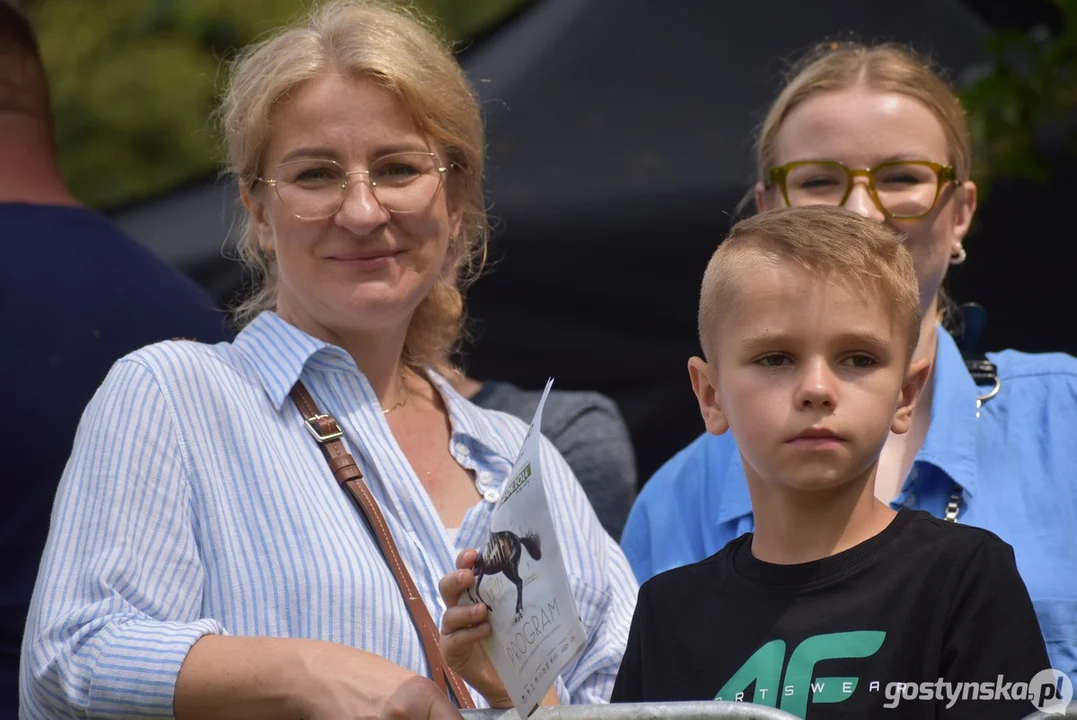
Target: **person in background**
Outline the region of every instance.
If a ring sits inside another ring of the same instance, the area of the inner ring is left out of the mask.
[[[628,430],[616,405],[610,398],[595,392],[553,390],[549,393],[544,410],[542,431],[564,457],[582,486],[603,526],[615,539],[619,539],[636,493],[637,478],[634,453]],[[462,375],[452,381],[456,390],[476,405],[485,409],[501,411],[530,422],[542,396],[542,391],[524,390],[509,382],[487,380],[481,381]]]
[[[923,321],[913,361],[929,360],[930,378],[905,434],[891,434],[882,449],[875,485],[875,496],[892,507],[924,510],[936,517],[989,530],[1014,548],[1018,568],[1032,599],[1053,667],[1077,678],[1077,448],[1077,359],[1063,353],[1029,354],[1011,350],[988,354],[993,376],[978,386],[950,333],[941,324],[940,288],[949,268],[966,260],[965,240],[976,209],[976,186],[970,179],[971,147],[965,114],[955,94],[928,62],[904,46],[826,43],[811,53],[795,68],[765,118],[758,141],[756,209],[820,204],[841,206],[904,233],[917,272]],[[633,508],[621,542],[641,582],[667,569],[702,560],[755,526],[739,446],[730,435],[705,434],[671,459],[645,484]],[[1015,238],[1014,252],[1035,252],[1050,264],[1052,238]]]
[[[476,94],[449,49],[423,21],[398,4],[376,0],[334,0],[242,51],[232,65],[220,113],[230,161],[246,211],[239,249],[257,283],[236,316],[242,328],[232,343],[162,342],[117,361],[87,409],[60,486],[23,643],[20,695],[27,717],[124,717],[336,719],[358,717],[460,719],[458,708],[483,704],[495,689],[483,675],[460,678],[444,664],[433,619],[445,610],[437,586],[460,552],[486,540],[495,505],[485,491],[503,488],[528,428],[522,420],[475,407],[446,382],[466,304],[452,277],[459,267],[467,276],[488,235],[482,180],[485,140]],[[549,441],[541,441],[545,485],[575,605],[586,633],[586,647],[559,675],[545,703],[607,703],[626,641],[637,585],[619,545],[604,531],[572,471]]]
[[[99,214],[81,204],[65,185],[57,160],[47,78],[32,29],[25,15],[9,0],[0,0],[0,249],[0,326],[4,335],[0,371],[5,383],[0,436],[0,491],[4,496],[0,533],[0,718],[16,717],[18,695],[18,658],[27,612],[48,530],[53,497],[71,450],[80,415],[116,360],[145,345],[179,336],[211,343],[228,339],[230,332],[226,317],[194,283],[149,252]]]

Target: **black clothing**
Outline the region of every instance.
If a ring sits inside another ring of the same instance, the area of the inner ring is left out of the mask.
[[[1017,571],[1011,547],[988,531],[941,521],[922,511],[902,510],[886,529],[870,539],[837,555],[804,564],[780,565],[759,561],[751,553],[752,534],[742,535],[707,560],[660,574],[643,585],[612,702],[722,699],[768,705],[810,719],[840,717],[1022,719],[1036,710],[1025,694],[1043,691],[1026,685],[1050,664],[1031,600]],[[948,708],[947,691],[965,693]],[[912,684],[901,697],[899,683]]]

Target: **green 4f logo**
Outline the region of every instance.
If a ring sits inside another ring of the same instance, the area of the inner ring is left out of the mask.
[[[760,647],[726,683],[716,695],[715,700],[744,701],[745,690],[754,682],[756,691],[751,702],[762,706],[778,707],[779,696],[781,710],[803,718],[807,710],[809,689],[812,703],[836,703],[846,700],[856,689],[859,677],[827,677],[813,678],[814,666],[823,660],[865,658],[871,656],[882,646],[886,633],[881,631],[853,631],[818,635],[807,638],[794,649],[785,668],[784,685],[782,675],[786,652],[786,643],[782,640],[773,640]]]

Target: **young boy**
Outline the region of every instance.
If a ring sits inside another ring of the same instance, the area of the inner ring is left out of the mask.
[[[880,452],[889,434],[908,432],[917,398],[931,374],[927,360],[912,362],[922,316],[912,260],[900,237],[883,225],[836,207],[808,207],[767,212],[739,223],[714,255],[704,276],[699,311],[700,338],[707,359],[691,358],[688,369],[706,427],[712,433],[732,432],[739,448],[755,518],[755,532],[737,538],[709,559],[656,576],[642,587],[612,701],[625,702],[717,699],[776,707],[802,718],[1022,718],[1036,711],[1031,700],[1056,691],[1054,675],[1032,677],[1050,667],[1036,615],[1008,545],[987,531],[940,521],[920,511],[893,511],[874,497],[874,479]]]

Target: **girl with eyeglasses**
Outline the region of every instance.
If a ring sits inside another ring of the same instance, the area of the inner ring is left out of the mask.
[[[925,59],[898,45],[825,44],[811,53],[796,67],[766,115],[757,143],[758,180],[753,191],[757,210],[818,204],[839,205],[903,233],[915,264],[924,319],[914,360],[929,359],[931,374],[907,434],[889,436],[880,459],[875,495],[892,506],[923,509],[940,518],[990,529],[1013,547],[1019,570],[1033,600],[1053,665],[1077,682],[1077,359],[1064,354],[989,353],[973,377],[952,335],[942,326],[943,278],[967,257],[965,243],[977,206],[976,185],[970,180],[971,152],[966,116],[953,91]],[[621,542],[641,582],[667,569],[702,560],[754,527],[740,455],[731,437],[703,435],[667,463],[644,486],[627,523]]]

